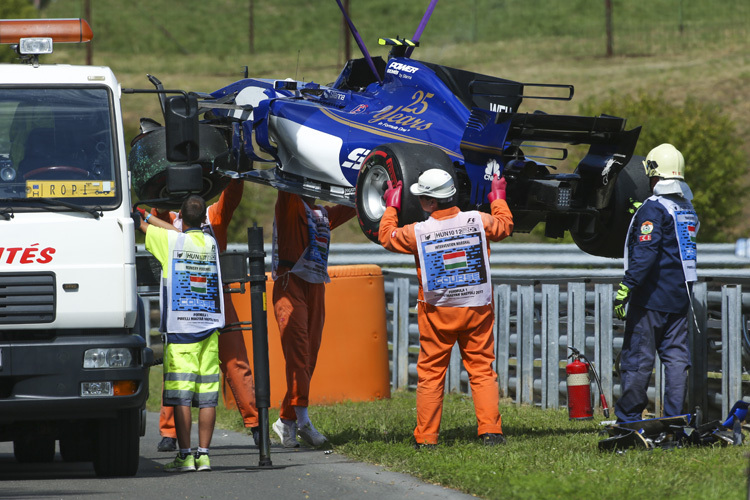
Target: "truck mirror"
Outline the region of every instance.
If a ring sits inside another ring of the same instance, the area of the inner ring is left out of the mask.
[[[168,161],[177,163],[197,161],[199,157],[198,105],[196,95],[177,95],[168,97],[165,101],[166,154]]]
[[[166,191],[171,194],[180,193],[186,193],[190,192],[195,193],[201,192],[203,188],[203,184],[202,167],[197,164],[191,164],[187,165],[172,165],[167,168]]]

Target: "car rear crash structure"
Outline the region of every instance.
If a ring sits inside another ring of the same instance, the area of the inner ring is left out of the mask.
[[[364,57],[348,61],[332,85],[281,79],[243,78],[211,93],[191,93],[191,98],[202,117],[195,143],[201,152],[199,162],[204,169],[204,198],[216,196],[230,178],[239,178],[331,202],[355,206],[362,231],[374,242],[385,207],[383,195],[388,180],[402,180],[408,187],[426,168],[442,168],[453,175],[458,187],[457,202],[462,209],[490,210],[486,198],[493,174],[504,175],[508,182],[507,200],[513,213],[516,232],[530,232],[538,223],[545,223],[545,235],[558,239],[568,230],[579,247],[590,254],[611,257],[622,256],[631,203],[648,197],[648,184],[639,160],[631,158],[641,129],[626,130],[626,119],[603,115],[595,117],[552,115],[539,111],[521,112],[522,103],[553,99],[570,101],[574,92],[570,85],[527,84],[417,60],[410,56],[435,4],[433,0],[413,40],[381,39],[381,43],[391,47],[388,60],[370,56],[345,12]],[[154,120],[142,120],[142,134],[134,140],[129,159],[136,192],[140,199],[161,197],[168,163],[164,157],[165,130]],[[424,218],[417,200],[405,188],[399,224],[406,224]],[[586,147],[573,173],[555,173],[556,164],[568,160],[570,147]],[[158,89],[162,85],[155,77],[149,77]]]

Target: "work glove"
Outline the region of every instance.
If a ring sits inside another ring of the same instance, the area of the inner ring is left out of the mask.
[[[628,213],[632,215],[633,214],[638,210],[643,203],[637,201],[632,198],[629,198],[629,202]]]
[[[402,181],[398,181],[394,184],[390,179],[387,183],[387,188],[384,194],[384,198],[386,207],[394,207],[399,212],[401,208]]]
[[[140,228],[141,224],[142,217],[140,211],[142,211],[142,209],[136,209],[131,212],[131,217],[134,223],[136,231]]]
[[[494,174],[491,185],[491,189],[488,195],[488,199],[491,203],[498,199],[506,200],[506,190],[507,182],[504,177],[498,178],[498,174]]]
[[[146,216],[146,212],[143,208],[137,207],[134,209],[140,214],[141,218],[145,218]]]
[[[619,288],[616,294],[614,304],[614,311],[617,318],[621,320],[625,320],[626,314],[625,306],[629,300],[630,290],[627,286],[620,282]]]

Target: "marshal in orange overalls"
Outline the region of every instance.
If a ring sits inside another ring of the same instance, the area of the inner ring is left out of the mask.
[[[296,421],[297,417],[294,406],[307,407],[310,388],[310,381],[314,371],[321,342],[325,316],[325,283],[313,283],[305,280],[292,270],[311,242],[305,201],[297,195],[279,191],[275,209],[276,243],[278,261],[273,289],[273,306],[280,334],[285,363],[287,390],[280,408],[280,419]],[[326,212],[331,231],[356,215],[353,208],[340,205],[320,207]]]
[[[417,392],[417,423],[414,433],[416,444],[437,445],[442,412],[446,371],[449,364],[452,347],[457,342],[469,377],[478,425],[478,436],[488,433],[502,434],[497,375],[491,366],[494,359],[494,337],[493,332],[494,312],[491,300],[485,305],[465,307],[436,306],[425,302],[423,284],[420,278],[418,300],[418,319],[420,339],[420,349],[417,366],[418,379]],[[414,223],[398,229],[398,211],[389,205],[381,219],[379,231],[379,242],[387,249],[395,252],[415,254],[418,275],[422,276],[418,251],[418,243]],[[487,241],[498,241],[511,234],[513,227],[512,215],[504,198],[491,202],[491,214],[480,213]],[[431,216],[437,228],[462,214],[456,206],[432,211]]]

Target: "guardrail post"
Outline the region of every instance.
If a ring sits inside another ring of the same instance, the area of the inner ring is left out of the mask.
[[[533,403],[534,333],[534,285],[517,285],[517,308],[518,340],[517,357],[518,361],[517,372],[517,403]]]
[[[688,317],[688,329],[690,350],[692,359],[688,382],[688,411],[693,412],[696,406],[700,406],[706,416],[708,409],[708,387],[707,383],[708,367],[707,311],[707,282],[698,282],[693,285],[691,304],[692,308]]]
[[[586,284],[581,282],[572,282],[568,284],[568,303],[567,312],[568,316],[567,333],[567,345],[572,346],[581,352],[585,354],[585,326],[586,314],[585,310],[586,302]],[[566,358],[569,353],[566,345]]]
[[[498,382],[500,397],[508,397],[509,375],[509,355],[510,321],[511,286],[507,284],[494,286],[495,310],[495,319],[494,330],[496,346],[496,356],[495,369],[498,375]]]
[[[545,409],[550,407],[555,409],[559,407],[559,306],[560,297],[558,284],[544,284],[542,288],[541,325],[541,358],[542,362],[541,373],[542,388],[541,393],[541,408]]]
[[[460,376],[461,372],[461,365],[462,367],[460,352],[457,343],[452,348],[446,376],[445,392],[461,392]]]
[[[725,418],[734,403],[742,398],[741,384],[742,380],[742,369],[741,365],[742,341],[740,333],[742,308],[741,285],[732,286],[724,285],[721,293],[722,301],[721,328],[722,344],[721,348],[722,366],[722,407],[721,419]]]
[[[600,378],[603,393],[609,406],[613,404],[613,375],[612,371],[613,361],[612,351],[613,347],[613,288],[611,284],[595,284],[595,295],[596,299],[595,310],[595,365]],[[599,388],[594,387],[594,407],[600,407]]]
[[[660,358],[657,352],[654,365],[654,412],[655,418],[661,418],[663,415],[663,398],[665,383],[665,379],[663,371],[663,366]]]
[[[395,278],[393,288],[393,365],[392,384],[394,389],[408,388],[408,364],[409,358],[408,354],[409,340],[409,288],[410,284],[408,278]]]

